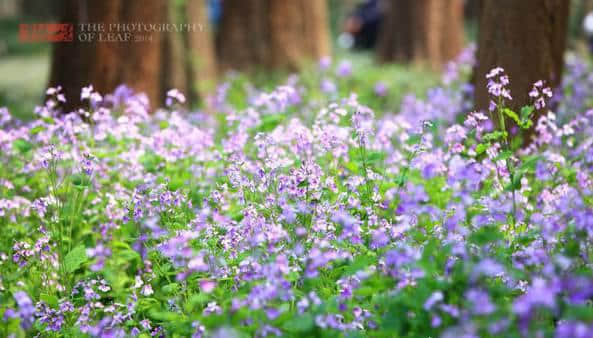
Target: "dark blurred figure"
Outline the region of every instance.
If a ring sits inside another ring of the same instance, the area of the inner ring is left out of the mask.
[[[365,0],[357,6],[354,11],[350,14],[345,23],[345,32],[349,34],[353,37],[353,47],[359,49],[371,49],[375,46],[377,39],[380,24],[382,19],[382,15],[379,4],[379,0]]]

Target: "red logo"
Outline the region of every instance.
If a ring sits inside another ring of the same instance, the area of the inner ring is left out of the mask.
[[[74,25],[67,23],[37,23],[33,24],[19,24],[19,40],[22,42],[71,42],[74,38]]]

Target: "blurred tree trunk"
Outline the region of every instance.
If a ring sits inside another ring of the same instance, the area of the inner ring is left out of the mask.
[[[569,13],[569,0],[482,0],[483,14],[481,18],[478,41],[477,62],[474,75],[476,108],[484,110],[488,109],[490,99],[486,88],[487,81],[485,76],[493,68],[499,66],[504,68],[510,79],[510,87],[513,100],[508,104],[514,109],[518,109],[522,106],[531,103],[527,94],[535,81],[544,80],[548,86],[555,88],[560,84],[563,66],[563,56],[565,48]]]
[[[139,33],[144,36],[150,35],[152,41],[110,42],[103,41],[81,42],[75,37],[74,41],[53,44],[53,50],[49,86],[62,85],[68,101],[65,108],[69,111],[79,106],[81,87],[92,84],[96,90],[104,94],[113,90],[118,85],[123,83],[136,90],[145,92],[153,105],[158,105],[162,96],[160,87],[161,73],[161,33],[156,32]],[[104,23],[107,28],[110,23],[128,23],[132,22],[153,23],[165,22],[165,0],[158,0],[147,2],[135,2],[120,0],[88,1],[64,0],[60,6],[61,14],[61,22],[72,23],[76,26],[81,23]]]
[[[163,93],[172,88],[176,88],[185,93],[190,103],[194,103],[207,95],[215,87],[216,75],[216,63],[212,38],[207,14],[206,0],[193,0],[180,4],[172,1],[168,3],[167,9],[170,22],[181,24],[195,24],[195,31],[171,32],[165,35],[163,47],[163,74],[162,86]]]
[[[188,76],[188,89],[189,97],[194,100],[200,97],[202,98],[212,91],[215,87],[217,76],[217,69],[214,44],[212,37],[213,35],[209,24],[207,11],[206,0],[193,0],[186,3],[186,22],[191,23],[196,23],[200,25],[200,31],[186,34],[184,42],[186,46],[186,69]]]
[[[465,5],[464,12],[465,18],[471,21],[478,22],[481,11],[480,9],[482,0],[467,0],[465,1]]]
[[[165,98],[161,88],[162,68],[158,66],[161,64],[162,53],[160,47],[164,36],[172,34],[171,32],[156,32],[154,33],[141,33],[141,35],[146,35],[150,34],[151,40],[147,41],[137,41],[127,44],[117,43],[121,46],[119,55],[120,67],[120,76],[117,82],[111,85],[114,87],[123,82],[136,90],[146,93],[154,108]],[[128,1],[122,0],[123,8],[122,18],[120,22],[127,23],[131,22],[152,23],[158,24],[167,22],[166,10],[167,0],[139,1]]]
[[[441,50],[442,62],[447,62],[458,57],[464,46],[464,1],[452,0],[454,1],[448,0],[442,1],[443,11],[447,15],[441,18],[441,25],[442,29],[440,34],[444,37],[441,40]]]
[[[295,70],[306,60],[317,59],[329,55],[330,51],[328,14],[326,1],[312,0],[294,0],[288,1],[266,0],[224,0],[223,5],[222,18],[217,43],[218,53],[221,69],[249,70],[256,67]]]
[[[163,37],[162,50],[162,86],[161,91],[165,92],[170,89],[175,88],[187,94],[189,81],[186,66],[186,49],[184,41],[184,37],[182,33],[170,32]],[[182,13],[185,9],[177,6],[175,1],[169,1],[166,8],[168,21],[174,23],[179,23],[183,22]]]
[[[464,38],[463,27],[463,0],[387,0],[382,3],[384,7],[385,18],[381,29],[377,51],[379,60],[383,62],[412,62],[425,63],[435,69],[440,68],[443,64],[457,56],[462,51]]]

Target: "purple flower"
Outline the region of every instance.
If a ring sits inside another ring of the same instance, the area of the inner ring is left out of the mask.
[[[319,61],[319,66],[320,70],[324,71],[328,69],[331,65],[332,61],[330,57],[328,56],[323,56]]]
[[[18,312],[17,310],[18,315],[21,320],[21,327],[26,330],[30,328],[35,320],[34,316],[35,314],[35,308],[32,302],[26,292],[20,291],[16,291],[13,296],[16,302],[18,307]]]
[[[497,310],[495,306],[491,301],[488,293],[482,290],[476,289],[472,289],[465,293],[466,298],[472,305],[472,310],[474,314],[479,315],[488,315]]]
[[[423,306],[424,309],[428,311],[429,310],[436,304],[440,302],[444,299],[443,293],[440,291],[434,291],[425,302]]]
[[[216,287],[216,281],[204,279],[205,280],[200,280],[199,284],[200,288],[201,291],[205,293],[211,293]]]
[[[336,86],[331,80],[327,79],[323,79],[321,82],[321,89],[324,93],[329,94],[335,93],[337,91],[337,87]]]
[[[388,91],[387,85],[383,82],[380,82],[380,81],[376,83],[374,87],[374,91],[375,95],[380,96],[378,97],[383,97],[387,95],[387,91]]]
[[[352,63],[348,60],[342,60],[344,61],[340,62],[336,70],[337,77],[338,76],[344,78],[352,75]]]
[[[539,306],[553,309],[556,305],[556,295],[559,289],[544,279],[540,278],[535,278],[526,293],[515,300],[513,307],[513,312],[523,317],[527,317],[531,315],[533,309]]]
[[[0,107],[0,127],[2,127],[8,124],[8,122],[10,122],[12,118],[7,108],[5,107]]]

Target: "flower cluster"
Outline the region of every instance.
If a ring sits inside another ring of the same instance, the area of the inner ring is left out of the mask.
[[[593,253],[593,113],[583,108],[593,97],[580,89],[557,96],[541,82],[535,83],[529,95],[534,105],[524,111],[542,114],[534,126],[534,142],[520,150],[512,148],[485,113],[472,111],[465,71],[471,68],[471,52],[448,66],[444,81],[421,96],[407,93],[399,106],[388,106],[398,84],[384,80],[362,82],[356,63],[322,60],[316,72],[296,74],[269,91],[245,84],[243,78],[230,76],[207,101],[208,110],[225,113],[217,116],[186,109],[184,96],[179,90],[169,90],[165,109],[150,110],[146,96],[123,86],[101,96],[90,86],[82,89],[83,108],[68,114],[59,107],[66,99],[59,88],[49,88],[45,104],[36,109],[40,118],[23,123],[0,108],[0,228],[0,332],[8,336],[80,336],[103,337],[152,336],[232,337],[237,336],[430,336],[434,337],[521,336],[589,337],[593,329],[593,273],[591,269]],[[512,100],[508,78],[500,67],[488,73],[488,90],[493,99],[492,109],[505,110],[505,101]],[[588,68],[573,61],[565,82],[589,88]]]

